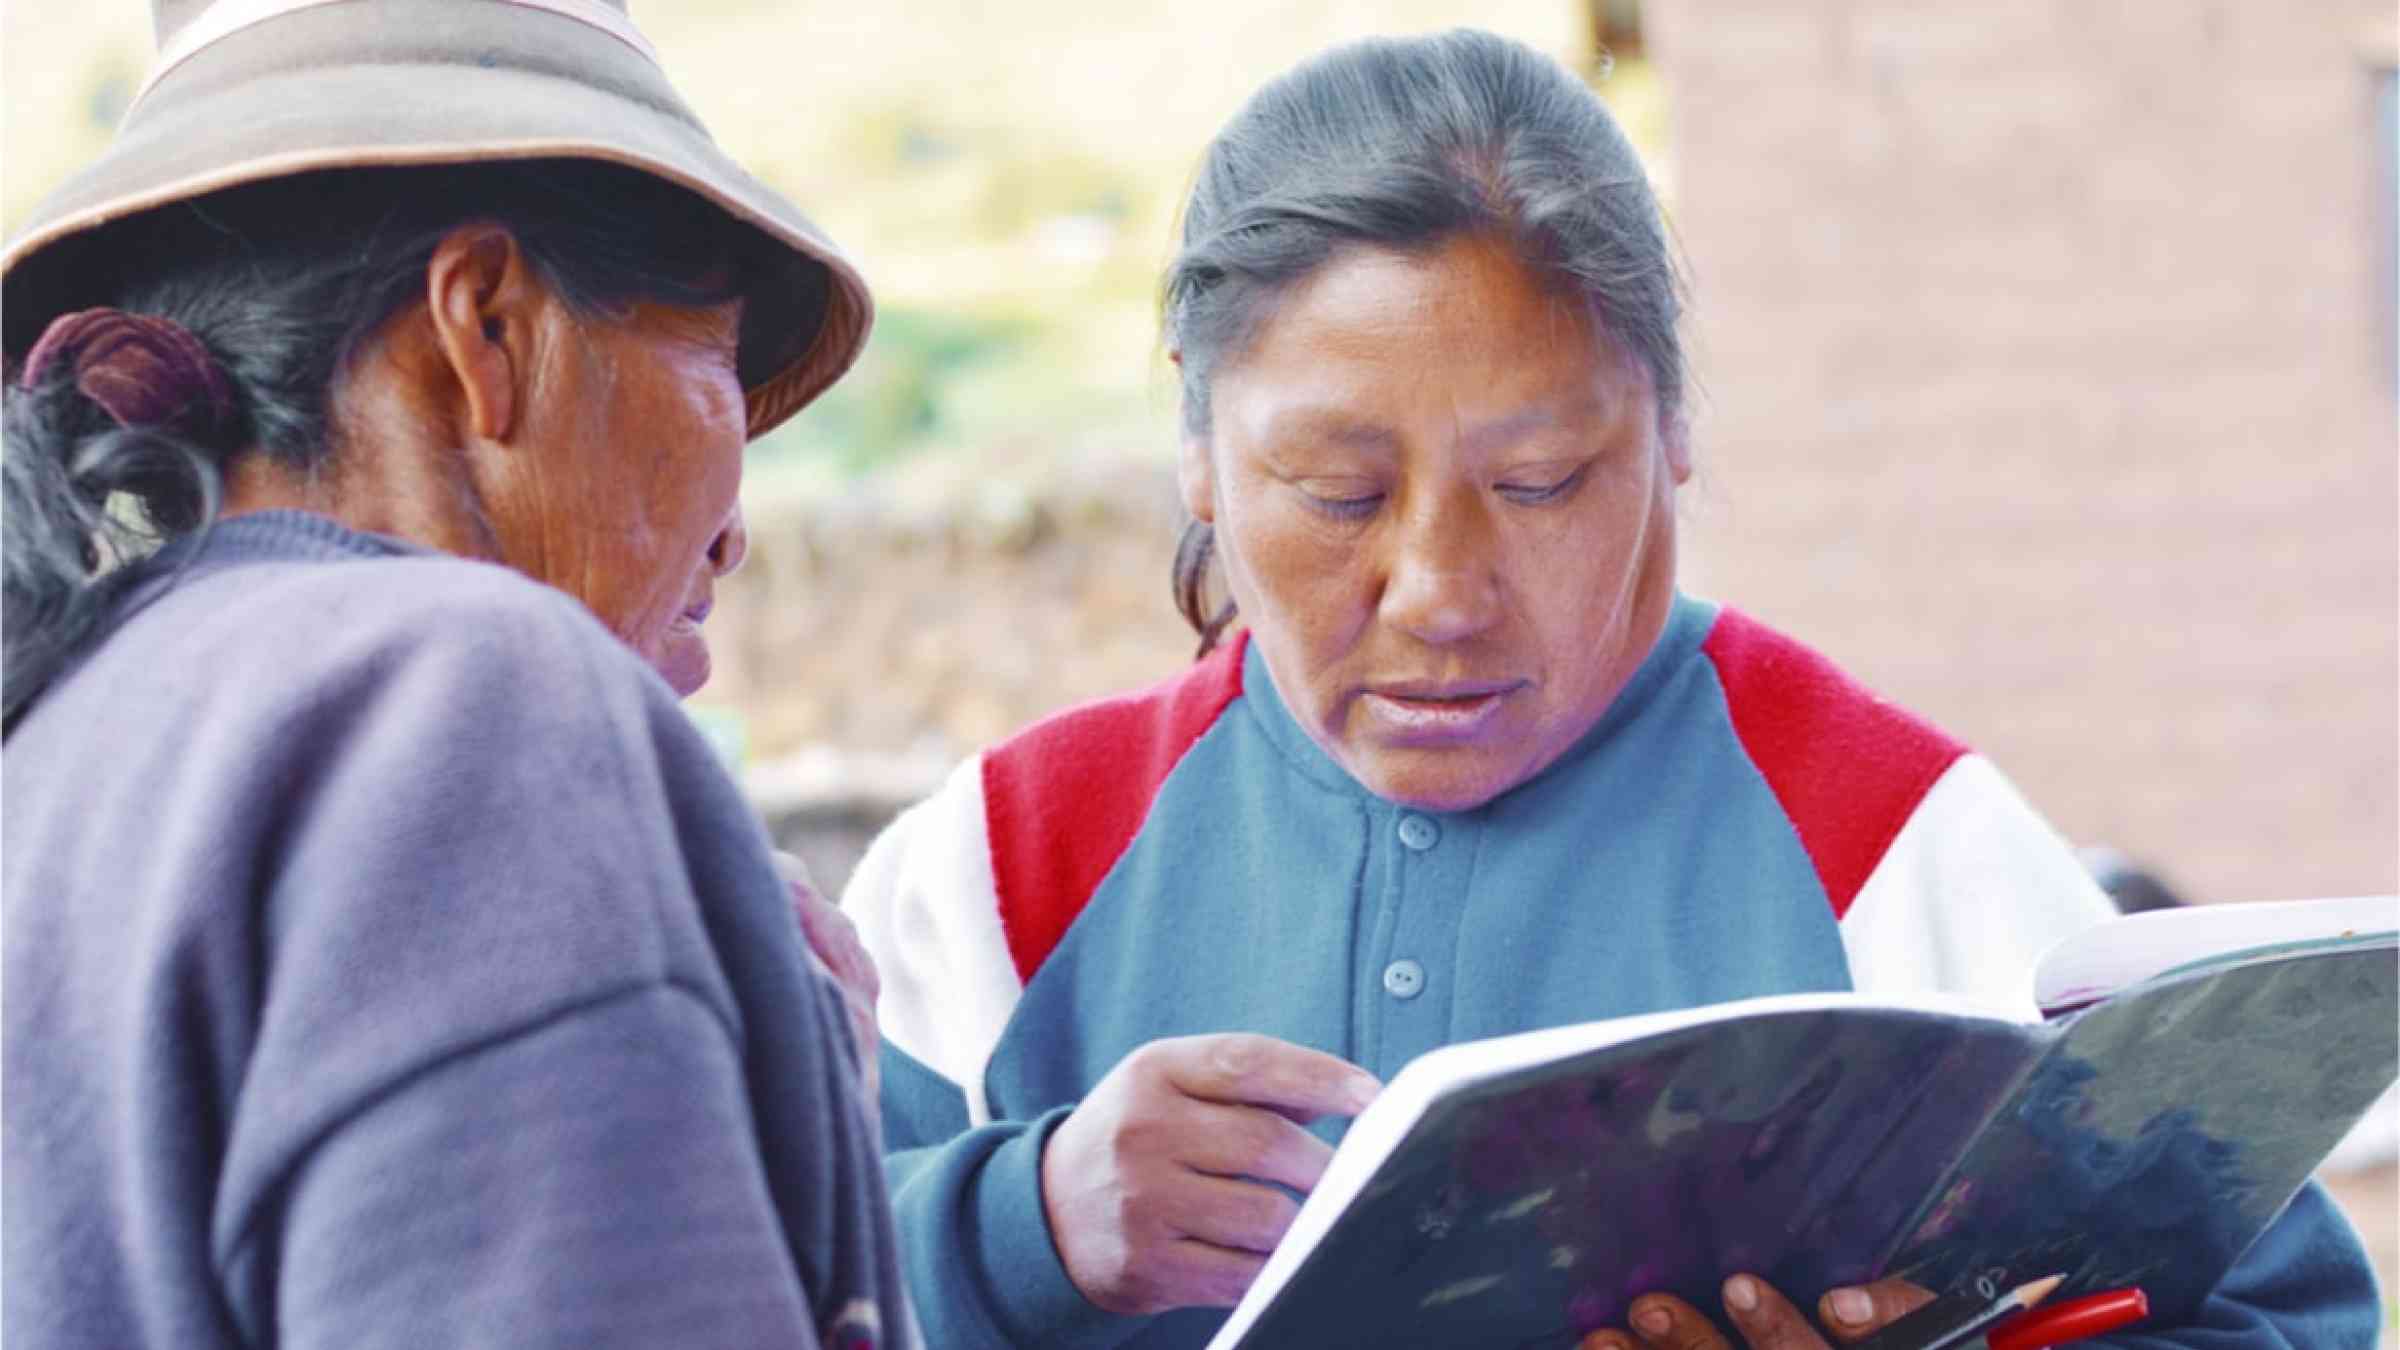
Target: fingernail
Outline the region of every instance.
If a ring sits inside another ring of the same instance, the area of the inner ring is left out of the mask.
[[[1381,1091],[1381,1084],[1374,1078],[1362,1075],[1353,1079],[1351,1086],[1351,1097],[1357,1109],[1361,1112],[1374,1101]]]
[[[1829,1303],[1835,1319],[1848,1324],[1863,1324],[1873,1316],[1873,1300],[1865,1291],[1853,1288],[1834,1290],[1829,1296]]]
[[[1728,1280],[1724,1288],[1724,1299],[1735,1311],[1747,1313],[1755,1310],[1759,1302],[1758,1293],[1752,1281],[1745,1276],[1737,1276]]]
[[[1671,1318],[1665,1309],[1657,1305],[1647,1305],[1636,1310],[1632,1319],[1636,1326],[1646,1334],[1655,1336],[1666,1333],[1671,1328]]]
[[[787,883],[807,887],[813,890],[813,881],[806,865],[798,856],[778,850],[772,853],[774,864],[780,878]]]

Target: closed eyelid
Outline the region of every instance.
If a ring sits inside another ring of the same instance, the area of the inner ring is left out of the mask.
[[[1555,482],[1588,470],[1601,456],[1589,453],[1578,453],[1536,460],[1520,460],[1509,464],[1497,471],[1493,481],[1527,483]]]
[[[1330,480],[1298,478],[1288,482],[1309,509],[1322,515],[1341,520],[1359,520],[1371,514],[1382,504],[1385,493],[1381,486],[1369,480]]]
[[[1557,483],[1584,471],[1588,466],[1589,461],[1573,461],[1518,465],[1498,473],[1493,480],[1498,483],[1533,486]]]
[[[1526,499],[1545,500],[1560,496],[1570,491],[1587,478],[1595,461],[1585,460],[1560,475],[1555,465],[1537,470],[1528,469],[1502,476],[1495,485],[1496,491]]]

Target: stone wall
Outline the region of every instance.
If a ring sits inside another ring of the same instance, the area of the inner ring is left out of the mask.
[[[1190,660],[1194,639],[1171,605],[1169,575],[1178,522],[1167,464],[1137,459],[1072,465],[1005,481],[961,483],[913,495],[864,486],[855,496],[754,509],[750,560],[727,582],[709,626],[718,667],[698,706],[738,712],[749,788],[782,845],[804,856],[821,885],[837,890],[872,834],[895,810],[929,792],[961,758],[1053,711],[1165,678]]]

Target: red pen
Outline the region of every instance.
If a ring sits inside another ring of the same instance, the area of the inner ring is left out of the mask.
[[[2147,1295],[2140,1288],[2129,1288],[2104,1292],[2031,1309],[1995,1327],[1987,1336],[1989,1350],[2037,1350],[2095,1336],[2142,1319],[2148,1315]]]

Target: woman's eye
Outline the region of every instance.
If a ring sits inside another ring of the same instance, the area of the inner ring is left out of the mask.
[[[1588,464],[1561,479],[1547,482],[1506,482],[1496,485],[1495,491],[1515,502],[1531,505],[1554,501],[1571,493],[1587,476],[1590,468]]]
[[[1376,510],[1384,496],[1374,491],[1304,490],[1304,496],[1313,509],[1338,519],[1352,520],[1365,518]]]

